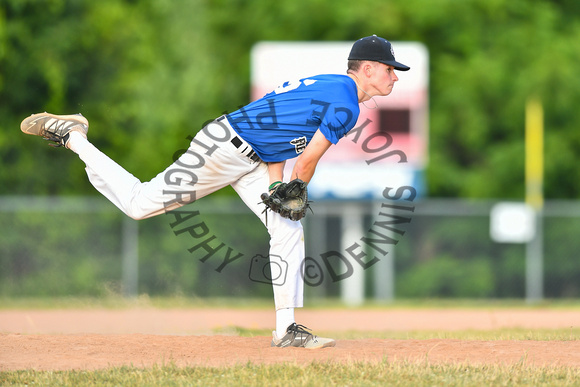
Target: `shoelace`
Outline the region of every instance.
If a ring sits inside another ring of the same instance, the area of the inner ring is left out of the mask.
[[[303,325],[302,325],[294,323],[288,327],[287,332],[292,333],[293,333],[293,339],[295,339],[299,334],[302,335],[306,335],[306,340],[310,336],[314,337],[313,336],[310,329]]]
[[[71,123],[65,120],[57,120],[53,121],[50,125],[46,126],[46,123],[53,118],[46,118],[41,124],[41,133],[44,133],[45,139],[49,141],[55,142],[57,144],[49,144],[50,146],[55,147],[62,147],[66,141],[67,135],[61,136],[57,134],[60,130],[68,128],[79,124],[75,123]],[[66,126],[68,122],[71,125]]]

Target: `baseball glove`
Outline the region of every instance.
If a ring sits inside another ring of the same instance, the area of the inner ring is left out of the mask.
[[[287,183],[281,183],[272,189],[269,194],[264,192],[261,196],[262,202],[266,207],[265,211],[269,210],[278,213],[283,217],[296,221],[302,219],[306,214],[306,210],[310,207],[309,205],[307,189],[307,183],[299,179],[295,179]]]

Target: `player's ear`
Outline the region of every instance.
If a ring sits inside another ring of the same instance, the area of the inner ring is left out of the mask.
[[[363,65],[363,74],[368,78],[370,78],[372,75],[374,70],[374,66],[373,63],[375,62],[365,61]]]

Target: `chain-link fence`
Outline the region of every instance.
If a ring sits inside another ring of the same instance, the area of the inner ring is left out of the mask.
[[[137,222],[128,218],[102,198],[3,197],[0,201],[0,297],[45,296],[102,296],[110,293],[132,295],[136,294],[235,297],[272,297],[272,288],[266,282],[275,275],[268,263],[268,235],[260,221],[237,198],[209,197],[184,207],[180,211]],[[497,243],[490,238],[490,212],[495,201],[426,200],[413,203],[397,202],[386,203],[372,202],[317,201],[304,221],[307,255],[304,267],[307,294],[314,297],[352,297],[354,292],[365,298],[526,298],[526,245]],[[580,248],[580,201],[546,202],[544,213],[543,242],[543,289],[545,298],[571,298],[580,296],[580,261],[575,257]]]

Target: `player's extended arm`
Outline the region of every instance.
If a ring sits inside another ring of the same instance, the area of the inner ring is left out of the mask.
[[[283,180],[283,176],[284,168],[286,161],[281,161],[283,162],[268,162],[269,184],[272,185],[277,182],[282,182]]]
[[[318,130],[314,135],[310,142],[302,153],[298,158],[295,164],[291,175],[291,179],[300,179],[307,183],[310,181],[314,174],[317,164],[324,153],[328,150],[332,143]]]

